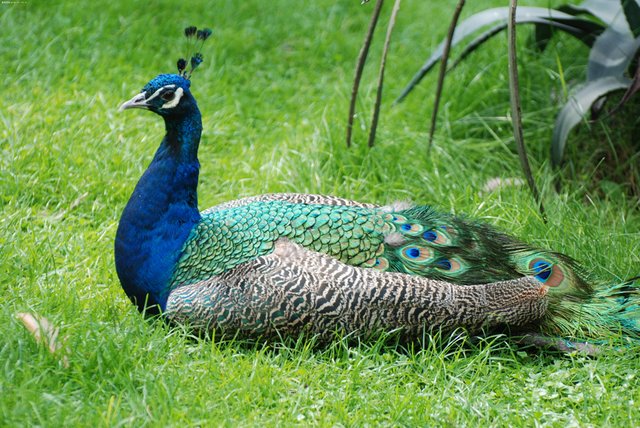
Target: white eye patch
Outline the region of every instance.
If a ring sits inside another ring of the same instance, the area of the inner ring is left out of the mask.
[[[145,100],[148,102],[153,99],[159,95],[166,89],[170,89],[175,88],[176,85],[174,84],[170,84],[162,87],[157,90],[148,98]]]
[[[184,90],[180,87],[175,91],[174,96],[171,100],[162,105],[161,108],[166,109],[172,108],[178,105],[182,96],[184,92]]]

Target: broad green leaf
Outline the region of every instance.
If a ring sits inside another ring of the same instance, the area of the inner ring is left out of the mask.
[[[589,82],[579,90],[573,94],[558,115],[556,121],[553,132],[551,146],[551,157],[553,166],[558,166],[562,159],[566,144],[566,141],[571,130],[585,117],[593,103],[601,97],[613,91],[624,89],[630,85],[630,79],[622,76],[609,76]]]
[[[550,20],[541,18],[529,20],[519,24],[530,23],[534,23],[537,28],[555,28],[566,32],[577,38],[590,47],[593,43],[598,35],[603,31],[603,27],[598,24],[586,20],[581,22],[573,21],[571,25],[564,24],[561,20]],[[467,44],[463,51],[455,61],[451,67],[452,70],[471,53],[477,49],[480,45],[506,28],[508,24],[504,23],[495,26],[487,30]],[[431,67],[440,59],[436,57]]]
[[[638,0],[622,0],[622,5],[627,22],[631,30],[632,34],[636,37],[640,37],[640,5]]]
[[[631,98],[640,90],[640,65],[637,65],[632,81],[627,90],[620,101],[618,105],[610,114],[611,114],[624,106],[629,100]]]
[[[467,37],[486,26],[495,25],[492,29],[487,31],[476,40],[484,39],[485,40],[496,34],[507,26],[508,12],[508,8],[494,8],[483,11],[472,16],[459,24],[454,33],[451,46],[454,47]],[[562,27],[559,23],[561,19],[563,24],[568,26],[572,22],[578,22],[584,25],[585,20],[566,13],[551,9],[534,7],[518,7],[516,15],[516,24],[529,23],[540,23],[554,26],[559,28]],[[401,101],[422,79],[431,68],[438,62],[442,55],[444,50],[444,42],[442,42],[425,62],[421,68],[406,87],[396,101],[397,102]]]
[[[606,24],[606,29],[597,39],[590,51],[587,72],[587,80],[592,81],[608,76],[621,76],[626,72],[633,57],[640,44],[634,37],[627,19],[623,10],[623,0],[586,0],[579,5],[571,7],[577,13],[588,13],[599,19]],[[636,0],[630,1],[637,7]]]
[[[627,70],[639,46],[639,39],[634,38],[623,13],[619,13],[601,35],[596,40],[589,54],[589,60],[587,70],[587,80],[591,81],[607,76],[619,76],[624,74]]]
[[[620,25],[619,21],[617,21],[617,17],[622,13],[620,0],[586,0],[579,5],[572,5],[571,7],[575,10],[590,14],[599,19],[609,27]]]
[[[577,38],[589,47],[592,47],[596,39],[605,29],[602,25],[590,20],[581,20],[577,19],[563,25],[563,19],[551,19],[559,25],[539,24],[535,24],[535,42],[537,50],[544,51],[553,33],[553,26],[572,35]]]

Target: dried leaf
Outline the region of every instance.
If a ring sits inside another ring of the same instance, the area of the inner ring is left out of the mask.
[[[38,315],[27,313],[17,313],[16,318],[20,320],[28,331],[32,334],[38,344],[46,346],[50,353],[61,355],[61,360],[65,368],[69,366],[67,353],[69,348],[65,348],[63,342],[66,338],[66,337],[59,341],[59,328],[54,325],[44,317]]]

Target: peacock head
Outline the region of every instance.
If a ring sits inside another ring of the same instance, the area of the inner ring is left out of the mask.
[[[190,56],[190,62],[181,57],[177,62],[178,74],[163,74],[159,75],[147,83],[139,94],[122,104],[119,109],[121,111],[126,109],[137,108],[149,110],[166,118],[183,116],[197,110],[196,102],[190,92],[190,79],[193,72],[203,61],[201,52],[197,52]],[[183,34],[193,43],[189,51],[200,50],[212,33],[210,29],[199,30],[194,26],[186,27]],[[189,64],[191,69],[186,70]]]
[[[120,111],[133,108],[137,108],[149,110],[164,117],[181,116],[191,111],[196,106],[196,102],[190,92],[190,81],[186,78],[180,75],[174,74],[160,74],[145,85],[141,92],[120,106]]]

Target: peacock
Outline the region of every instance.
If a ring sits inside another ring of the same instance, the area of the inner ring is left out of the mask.
[[[231,201],[199,212],[197,190],[199,171],[198,151],[202,130],[201,114],[191,89],[191,75],[204,59],[199,52],[177,62],[178,74],[160,74],[147,83],[141,92],[120,106],[120,110],[140,108],[163,117],[166,133],[148,168],[142,175],[122,213],[115,238],[115,266],[126,296],[142,311],[199,329],[250,337],[294,335],[306,332],[324,337],[339,332],[358,335],[379,330],[398,330],[412,337],[436,329],[466,328],[473,332],[504,328],[554,337],[596,339],[617,333],[640,340],[639,288],[632,281],[608,286],[594,283],[574,260],[560,253],[535,248],[487,224],[465,217],[441,212],[429,206],[398,203],[384,206],[313,194],[268,194]],[[201,47],[212,31],[187,27],[185,35]]]

